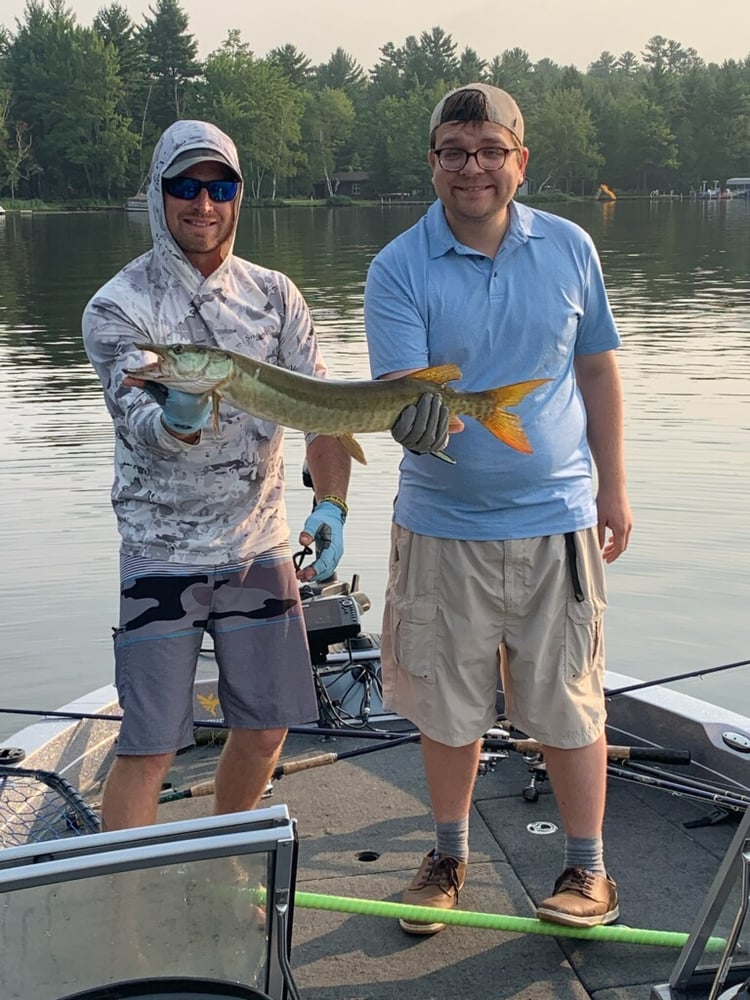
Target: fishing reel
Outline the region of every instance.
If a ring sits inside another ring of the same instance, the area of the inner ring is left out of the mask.
[[[478,768],[478,777],[494,772],[498,760],[508,759],[511,749],[521,752],[523,759],[527,764],[530,775],[529,783],[523,788],[521,794],[525,801],[536,802],[539,797],[539,785],[545,782],[548,777],[542,754],[535,749],[525,749],[523,740],[513,739],[510,730],[501,726],[504,720],[500,720],[499,725],[488,730],[483,737]]]
[[[490,773],[494,773],[497,762],[509,758],[509,751],[501,744],[509,739],[510,735],[508,730],[498,727],[493,727],[487,731],[483,737],[478,766],[478,776],[483,777]]]

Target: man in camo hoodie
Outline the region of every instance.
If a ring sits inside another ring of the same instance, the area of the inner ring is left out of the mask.
[[[193,680],[204,631],[212,634],[219,670],[218,696],[230,734],[216,771],[216,813],[253,808],[269,780],[289,726],[312,721],[318,716],[297,580],[331,577],[342,554],[350,459],[336,438],[308,435],[306,456],[317,502],[300,535],[300,544],[318,543],[319,559],[296,575],[291,556],[284,498],[283,428],[221,403],[219,434],[211,427],[210,404],[198,397],[130,378],[124,373],[154,359],[133,344],[187,342],[217,346],[303,374],[326,377],[308,306],[290,278],[233,255],[243,180],[234,143],[214,125],[198,121],[177,121],[163,133],[153,153],[147,197],[153,248],[127,265],[92,297],[82,317],[86,351],[101,381],[115,432],[115,473],[112,498],[121,539],[120,623],[115,635],[116,684],[123,714],[116,759],[105,784],[101,821],[105,830],[154,823],[159,793],[176,751],[193,743]]]

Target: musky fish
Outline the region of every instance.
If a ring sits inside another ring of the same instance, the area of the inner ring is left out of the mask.
[[[257,417],[306,432],[315,432],[336,437],[351,456],[366,465],[364,452],[352,434],[390,430],[405,406],[416,403],[425,392],[438,393],[449,409],[452,417],[461,415],[475,418],[501,441],[520,452],[531,453],[532,449],[518,416],[507,409],[518,404],[529,393],[550,379],[537,379],[477,392],[454,390],[447,383],[460,379],[463,373],[457,366],[448,364],[423,369],[395,379],[375,380],[329,380],[307,376],[221,349],[191,344],[137,343],[136,348],[158,355],[158,362],[125,372],[132,377],[157,382],[188,393],[212,396],[214,406],[214,424],[218,429],[218,405],[222,398],[232,405]]]

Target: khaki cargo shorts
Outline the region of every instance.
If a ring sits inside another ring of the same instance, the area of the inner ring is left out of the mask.
[[[518,729],[547,746],[563,748],[589,746],[601,736],[605,726],[603,617],[606,606],[606,581],[596,527],[565,535],[503,541],[469,541],[422,536],[393,524],[381,655],[385,707],[409,720],[429,738],[449,746],[464,746],[480,738],[496,721],[497,690],[501,684],[508,718]]]

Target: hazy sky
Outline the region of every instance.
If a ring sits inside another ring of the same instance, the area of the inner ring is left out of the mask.
[[[521,47],[534,62],[545,57],[563,65],[572,64],[583,70],[606,49],[616,55],[629,50],[639,57],[648,39],[658,34],[695,49],[707,63],[750,56],[750,0],[725,0],[715,5],[681,0],[631,0],[627,3],[603,3],[586,0],[568,4],[555,0],[541,0],[527,5],[509,5],[493,0],[373,0],[361,4],[339,0],[279,0],[257,4],[249,0],[222,0],[217,4],[204,0],[180,0],[190,20],[190,30],[198,42],[200,58],[221,45],[230,29],[237,29],[256,56],[263,56],[274,47],[291,42],[315,64],[326,61],[339,45],[368,70],[379,60],[381,47],[389,41],[400,47],[407,37],[438,26],[452,36],[460,51],[468,45],[487,61],[507,48]],[[67,0],[81,25],[88,26],[105,0]],[[13,31],[24,10],[25,0],[1,0],[0,22]],[[154,1],[119,0],[138,24]]]

